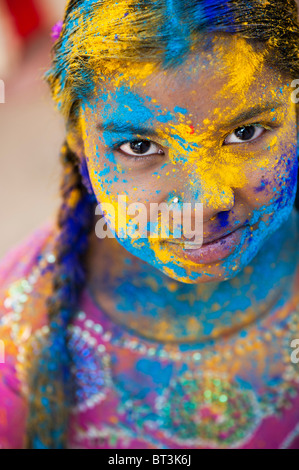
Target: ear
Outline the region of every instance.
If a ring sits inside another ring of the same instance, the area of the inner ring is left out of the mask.
[[[72,122],[68,123],[67,128],[67,141],[68,145],[71,150],[80,160],[85,157],[84,145],[83,136],[80,125],[79,120],[76,123]]]

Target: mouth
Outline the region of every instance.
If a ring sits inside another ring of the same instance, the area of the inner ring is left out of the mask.
[[[199,264],[210,264],[214,262],[217,262],[227,257],[232,254],[240,243],[242,235],[246,227],[247,226],[243,225],[238,227],[234,230],[221,235],[220,237],[208,237],[204,239],[202,244],[194,243],[183,240],[168,240],[166,241],[180,251],[184,258]]]

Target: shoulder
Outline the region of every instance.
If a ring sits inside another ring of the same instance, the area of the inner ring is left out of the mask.
[[[22,357],[22,353],[33,332],[44,325],[46,321],[45,315],[44,298],[49,289],[49,277],[45,271],[45,275],[38,276],[43,259],[51,254],[55,233],[54,224],[46,224],[35,232],[22,243],[8,253],[0,262],[0,398],[0,448],[22,448],[24,444],[24,437],[26,418],[26,400],[23,391],[22,378],[24,374]]]

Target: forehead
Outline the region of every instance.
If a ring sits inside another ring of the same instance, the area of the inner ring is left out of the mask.
[[[235,112],[254,104],[262,105],[267,102],[281,101],[286,103],[286,93],[291,81],[279,74],[279,72],[267,66],[266,59],[267,50],[257,50],[243,39],[236,36],[213,37],[210,48],[192,53],[180,65],[164,71],[153,64],[130,64],[116,76],[106,80],[104,85],[99,87],[90,101],[93,110],[98,109],[102,111],[103,117],[112,118],[119,118],[123,115],[125,119],[133,115],[135,120],[146,121],[151,117],[155,117],[168,113],[174,113],[178,110],[195,118],[198,122],[208,117],[214,118],[225,110],[226,114]]]

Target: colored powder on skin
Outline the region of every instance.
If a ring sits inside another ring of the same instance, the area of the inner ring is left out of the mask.
[[[249,87],[253,82],[257,72],[261,70],[263,67],[265,59],[265,52],[256,52],[251,45],[242,38],[233,37],[231,38],[232,42],[232,46],[230,50],[225,49],[225,53],[218,41],[215,40],[214,54],[220,58],[219,63],[224,65],[219,67],[218,72],[219,77],[222,77],[224,72],[228,71],[230,75],[230,79],[227,85],[221,90],[220,95],[225,96],[232,94],[239,96],[240,101],[245,100],[246,102]]]
[[[172,125],[168,128],[158,129],[162,138],[168,141],[171,149],[170,158],[174,165],[179,163],[184,165],[187,173],[194,175],[197,180],[201,182],[201,188],[194,188],[194,195],[211,207],[219,207],[220,204],[230,206],[233,201],[233,195],[230,187],[241,188],[247,184],[245,160],[254,160],[254,155],[249,152],[241,162],[231,149],[215,149],[215,143],[213,133],[215,129],[213,125],[209,126],[205,133],[197,134],[192,127],[192,123],[184,121],[185,110],[176,106],[175,111],[181,114],[180,123]],[[130,97],[124,91],[123,83],[127,83],[129,87],[145,79],[145,85],[149,76],[155,69],[154,64],[136,64],[131,60],[126,65],[124,61],[119,62],[106,60],[104,65],[98,58],[102,55],[109,58],[107,54],[109,47],[114,58],[119,57],[125,57],[124,43],[129,44],[128,35],[132,34],[131,21],[134,21],[137,29],[142,27],[136,19],[136,15],[132,8],[133,2],[120,1],[116,6],[117,10],[109,11],[109,0],[101,10],[101,15],[96,16],[96,11],[88,10],[92,15],[91,20],[84,24],[84,46],[90,59],[90,68],[100,78],[112,77],[110,83],[121,90],[122,97],[116,97],[119,101],[123,100],[123,104],[128,103],[123,118],[130,121],[132,117],[132,110],[137,103],[128,104]],[[253,82],[257,71],[264,65],[264,53],[258,53],[244,40],[235,40],[231,48],[231,53],[225,53],[221,45],[214,44],[213,54],[222,58],[223,67],[230,72],[230,80],[222,89],[220,93],[224,95],[234,93],[241,97]],[[164,250],[159,249],[159,254],[163,262],[171,266],[174,261],[172,256]],[[256,168],[267,169],[270,163],[266,157],[255,163]],[[74,47],[74,59],[82,50],[82,43],[78,40],[77,47]],[[83,20],[74,19],[74,27],[79,26],[79,30],[83,30]],[[158,120],[165,124],[172,116],[168,113],[164,117],[158,116]],[[104,137],[104,141],[109,144],[114,139],[108,131]],[[118,39],[124,38],[122,45],[115,43],[115,27],[118,31]],[[269,147],[274,151],[277,141],[274,137]],[[105,194],[109,194],[109,185],[113,184],[113,179],[105,182],[108,186]],[[120,110],[116,109],[114,117],[119,119]],[[106,157],[112,161],[114,155],[106,153]],[[115,69],[120,70],[119,64],[124,65],[115,77]],[[153,121],[155,112],[147,118]],[[142,119],[147,110],[143,109],[142,113]],[[136,109],[140,109],[140,95],[139,102]],[[126,135],[127,139],[130,140],[131,135]],[[153,252],[157,256],[156,246]],[[103,192],[105,185],[101,183]],[[170,139],[168,133],[173,134]],[[93,181],[94,185],[100,182]],[[219,70],[219,75],[224,71]],[[169,7],[173,6],[171,1]]]
[[[189,154],[190,150],[190,146],[199,147],[196,141],[196,134],[192,136],[192,141],[195,140],[195,146],[193,141],[190,144],[190,128],[188,125],[180,124],[171,126],[171,127],[176,129],[177,133],[179,129],[179,131],[184,135],[179,140],[179,144],[174,137],[174,141],[173,148],[177,143],[177,154],[180,155],[178,161],[182,162],[182,156],[183,152],[187,150]],[[158,258],[164,265],[176,263],[173,256],[165,250],[152,244],[151,247],[154,253],[154,256]],[[257,163],[257,167],[266,168],[269,164],[269,159],[265,158]],[[277,139],[273,138],[270,144],[273,148],[277,147]],[[202,175],[204,171],[201,160],[201,166],[202,170],[199,171],[200,175]],[[207,163],[209,163],[207,170],[210,171],[211,165],[211,160]],[[162,136],[164,131],[160,130]],[[182,145],[186,144],[185,145],[182,151]],[[197,147],[196,150],[191,149],[195,152],[197,151]],[[250,158],[250,155],[247,155],[248,159]],[[241,164],[237,161],[237,165]],[[219,193],[223,195],[223,191]],[[199,138],[202,138],[202,134]],[[201,142],[199,139],[200,144],[201,146]],[[214,167],[216,166],[214,162]],[[227,165],[225,167],[227,170]],[[202,154],[199,155],[202,157]],[[235,187],[236,185],[234,180]]]
[[[202,193],[207,195],[204,200],[199,202],[205,202],[208,206],[215,207],[225,204],[229,206],[232,200],[232,194],[230,187],[241,188],[246,184],[247,180],[241,161],[228,149],[218,149],[218,159],[213,135],[203,131],[200,135],[196,133],[192,134],[192,140],[190,140],[190,125],[182,124],[177,125],[173,125],[158,132],[161,139],[168,139],[169,145],[169,158],[174,163],[185,164],[187,174],[196,174],[202,185]],[[250,156],[248,153],[247,157],[249,160]]]
[[[229,213],[228,211],[226,212],[219,212],[217,215],[217,220],[219,221],[220,227],[226,227],[229,223]]]
[[[176,113],[180,113],[184,115],[186,115],[188,112],[188,110],[184,108],[178,107],[180,106],[175,106],[174,108],[174,112]]]

